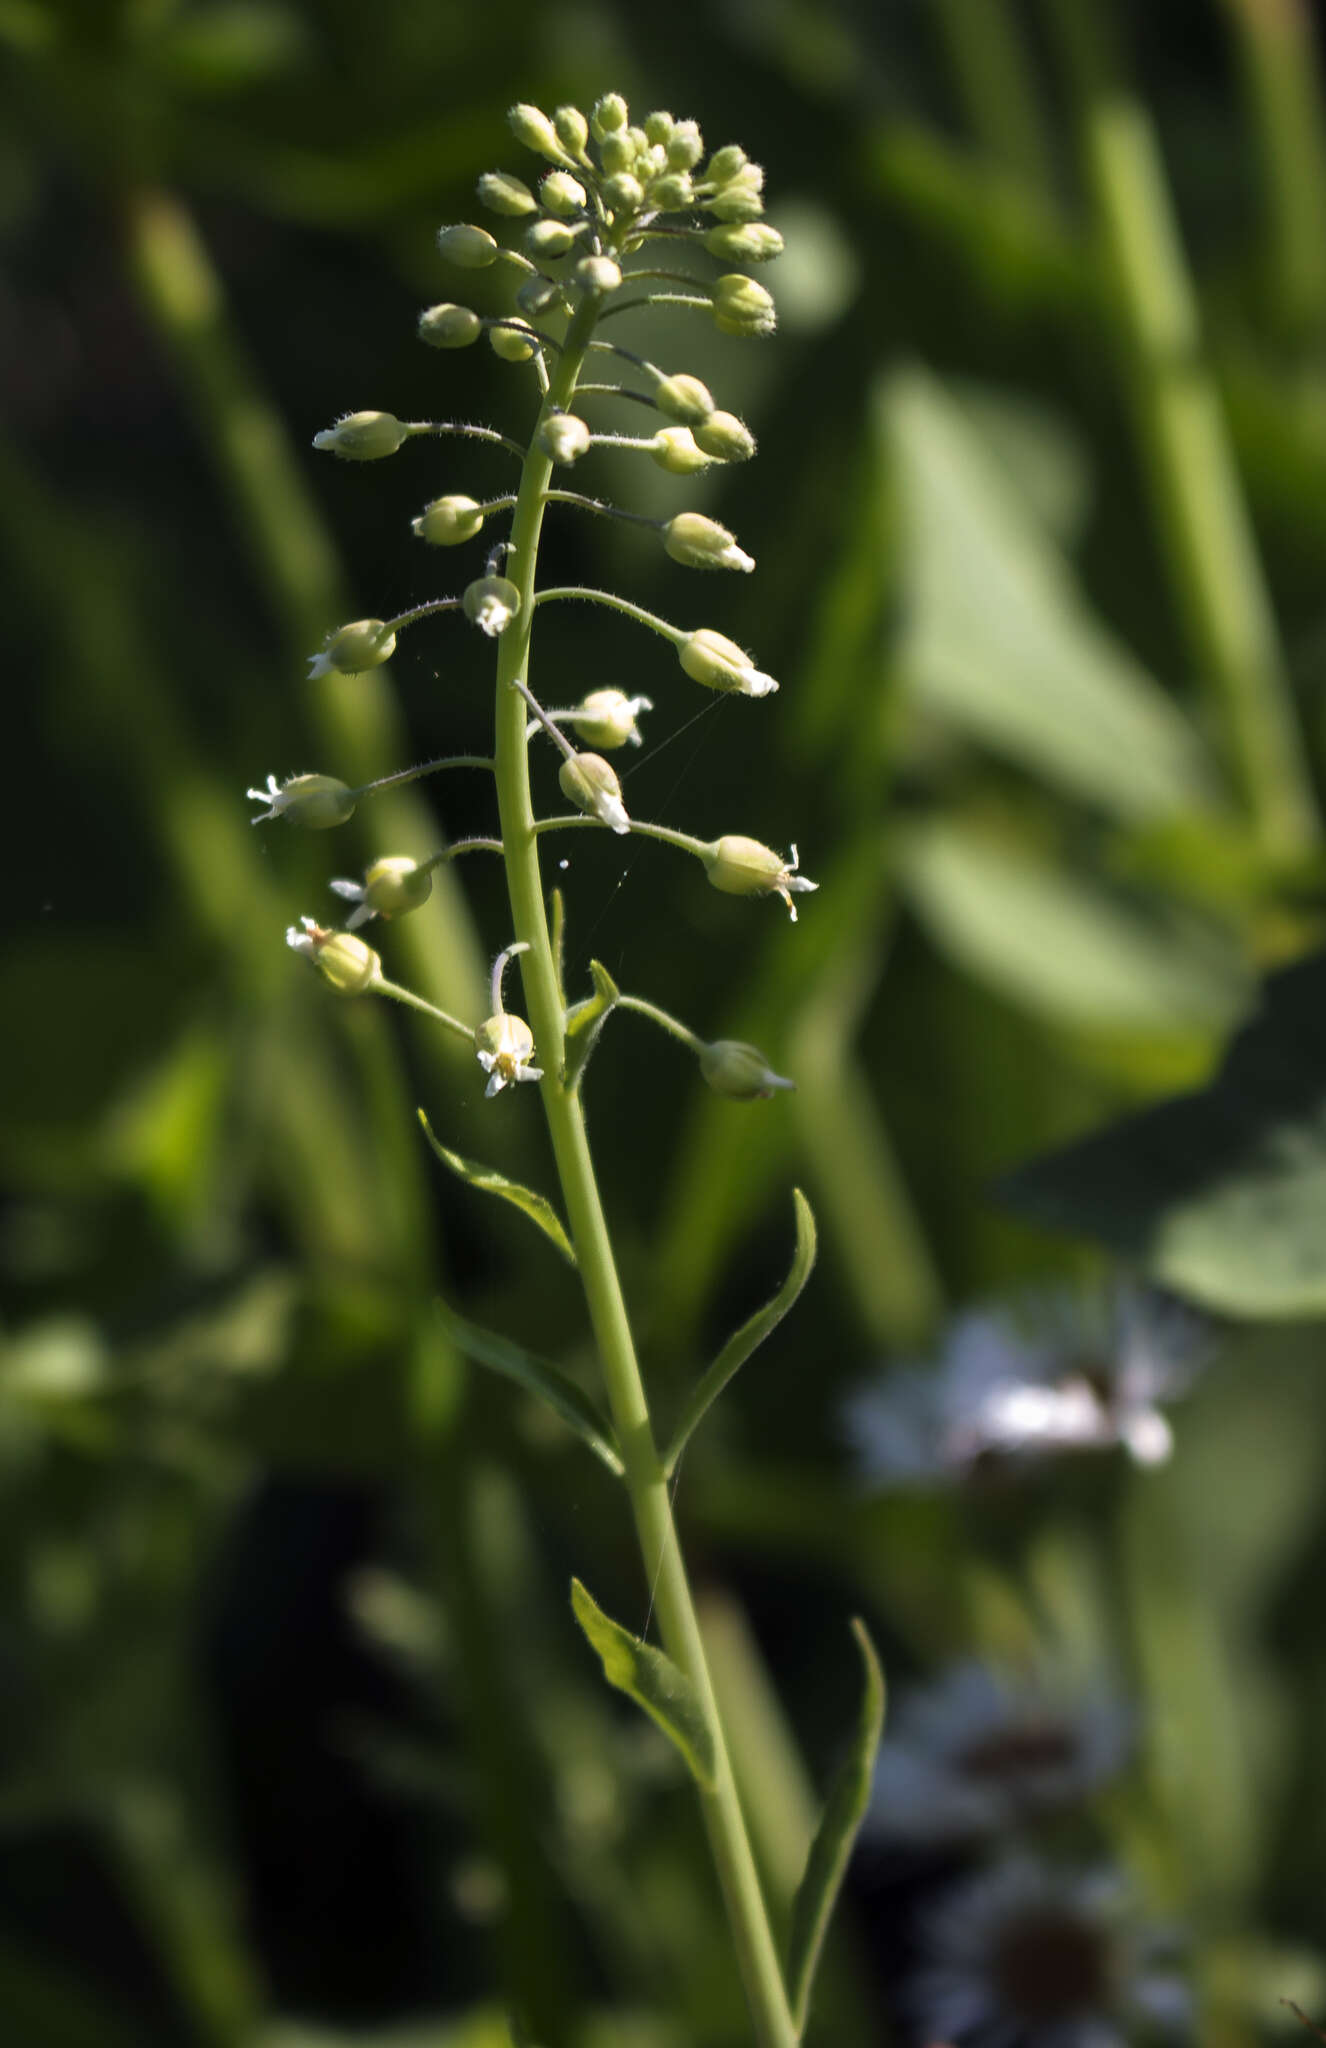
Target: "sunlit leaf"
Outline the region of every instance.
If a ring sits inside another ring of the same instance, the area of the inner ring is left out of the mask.
[[[420,1123],[435,1154],[458,1177],[477,1189],[495,1194],[521,1210],[542,1230],[570,1264],[576,1265],[575,1253],[565,1230],[552,1205],[546,1197],[511,1180],[497,1171],[467,1160],[443,1146],[432,1131],[425,1113],[421,1108],[418,1113]]]
[[[798,2037],[804,2029],[821,1948],[869,1799],[874,1762],[882,1731],[885,1705],[885,1683],[879,1659],[863,1622],[854,1619],[851,1625],[863,1660],[865,1681],[858,1721],[850,1749],[834,1779],[795,1900],[788,1950],[787,1988]]]
[[[566,1037],[568,1041],[565,1068],[566,1082],[574,1087],[582,1075],[608,1016],[620,999],[620,990],[606,968],[597,959],[590,959],[590,972],[594,987],[594,995],[571,1007],[566,1018]]]
[[[555,1366],[506,1338],[465,1321],[443,1302],[437,1304],[446,1329],[458,1349],[474,1361],[508,1378],[548,1405],[618,1477],[624,1469],[610,1425],[572,1379]]]
[[[642,1642],[604,1614],[578,1579],[572,1579],[572,1608],[584,1634],[601,1660],[607,1682],[634,1700],[678,1748],[693,1775],[704,1790],[714,1787],[715,1759],[711,1732],[691,1682],[667,1655]]]
[[[742,1364],[769,1335],[792,1306],[806,1284],[815,1261],[817,1246],[815,1221],[810,1205],[799,1189],[793,1189],[796,1220],[796,1245],[789,1274],[775,1295],[731,1336],[696,1384],[683,1409],[664,1458],[664,1470],[671,1474],[692,1432]]]

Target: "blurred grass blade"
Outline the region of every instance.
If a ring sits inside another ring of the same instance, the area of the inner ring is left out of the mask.
[[[941,384],[917,369],[891,377],[881,388],[878,416],[897,494],[904,621],[899,659],[906,684],[923,707],[1020,766],[1124,819],[1204,806],[1211,801],[1213,778],[1197,735],[1176,705],[1091,613],[1065,560],[1008,473]]]
[[[856,1618],[851,1625],[863,1660],[865,1681],[859,1717],[849,1754],[842,1763],[832,1785],[795,1900],[786,1974],[788,1995],[798,2035],[804,2032],[816,1970],[824,1938],[869,1799],[874,1762],[882,1731],[885,1706],[885,1683],[879,1659],[863,1622]]]
[[[817,1239],[813,1211],[800,1189],[792,1190],[796,1219],[796,1247],[788,1276],[773,1298],[734,1333],[691,1391],[663,1460],[665,1473],[671,1475],[689,1437],[728,1382],[791,1308],[807,1282],[816,1257]]]
[[[425,1113],[421,1108],[417,1113],[424,1133],[435,1154],[453,1173],[473,1187],[499,1196],[523,1212],[541,1229],[567,1261],[573,1266],[577,1263],[575,1253],[565,1229],[552,1205],[546,1197],[508,1178],[497,1171],[467,1160],[443,1146],[433,1133]]]
[[[711,1733],[690,1681],[669,1657],[633,1636],[602,1612],[579,1579],[572,1579],[572,1603],[574,1614],[592,1648],[600,1657],[607,1682],[633,1699],[677,1747],[702,1790],[712,1790],[715,1783],[715,1758]]]
[[[623,1466],[610,1425],[576,1383],[558,1368],[497,1333],[490,1332],[463,1319],[442,1300],[437,1304],[446,1332],[459,1351],[476,1363],[500,1374],[539,1398],[560,1417],[616,1476],[622,1476]]]

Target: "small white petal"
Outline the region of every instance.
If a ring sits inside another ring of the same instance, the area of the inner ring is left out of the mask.
[[[630,820],[621,799],[604,793],[600,797],[597,807],[598,817],[615,833],[620,835],[630,833]]]
[[[492,1073],[496,1065],[497,1055],[491,1052],[480,1050],[476,1055],[478,1061],[485,1072]]]
[[[364,890],[361,884],[350,879],[342,878],[334,878],[329,883],[329,887],[344,898],[357,902],[362,902],[364,895]]]
[[[503,1089],[506,1084],[505,1078],[498,1070],[492,1070],[485,1092],[485,1099],[490,1099]]]
[[[326,652],[324,651],[307,657],[309,665],[307,680],[313,680],[332,672],[332,664]]]

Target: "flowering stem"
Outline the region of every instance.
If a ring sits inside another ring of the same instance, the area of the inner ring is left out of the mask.
[[[386,788],[409,783],[446,768],[465,767],[492,770],[496,764],[491,756],[458,755],[437,758],[410,768],[394,772],[359,786],[350,791],[350,796],[357,802],[365,796]]]
[[[674,646],[680,646],[689,636],[663,619],[613,593],[585,587],[548,587],[536,594],[531,601],[534,607],[552,601],[577,600],[597,603],[616,610],[670,640]]]
[[[382,978],[372,985],[372,992],[389,998],[430,1018],[472,1046],[474,1041],[473,1029],[409,989]]]
[[[669,1654],[690,1681],[713,1739],[716,1763],[713,1788],[700,1791],[702,1808],[761,2048],[794,2048],[796,2034],[738,1797],[636,1355],[578,1098],[562,1077],[565,1069],[565,1016],[546,916],[529,779],[525,696],[516,685],[527,681],[538,543],[553,465],[534,438],[526,455],[512,524],[510,568],[523,602],[497,645],[496,781],[513,928],[528,948],[520,962],[528,1018],[545,1075],[539,1085],[609,1402],[616,1428],[647,1581],[653,1589],[662,1635]],[[569,408],[598,313],[596,303],[586,296],[570,321],[542,412]]]
[[[632,1010],[646,1017],[677,1039],[697,1055],[703,1051],[705,1042],[696,1034],[669,1013],[646,999],[629,995],[619,995],[617,1007]]]
[[[520,443],[494,429],[475,424],[452,422],[434,422],[430,423],[412,423],[409,428],[411,435],[431,434],[456,436],[470,438],[501,446],[523,460],[524,450]]]
[[[604,312],[603,318],[638,309],[661,306],[680,306],[712,312],[713,302],[709,296],[671,292],[658,292],[616,302]]]
[[[544,493],[548,501],[575,505],[603,516],[621,519],[650,526],[660,531],[667,522],[654,517],[618,507],[577,492],[559,489],[550,489]]]
[[[652,823],[630,819],[630,829],[632,833],[657,839],[703,859],[712,851],[711,843],[702,841],[681,831]],[[608,829],[600,818],[591,814],[574,813],[537,820],[531,828],[536,836],[548,831],[590,827]]]

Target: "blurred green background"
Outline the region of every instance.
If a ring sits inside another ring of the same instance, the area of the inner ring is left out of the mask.
[[[718,2048],[747,2038],[695,1814],[655,1739],[603,1696],[565,1604],[572,1571],[635,1628],[646,1609],[620,1500],[545,1417],[453,1356],[431,1306],[439,1289],[465,1313],[588,1369],[578,1289],[535,1233],[434,1169],[413,1122],[421,1102],[443,1141],[552,1187],[534,1101],[482,1102],[475,1063],[399,1017],[335,998],[283,948],[283,929],[369,858],[489,829],[488,793],[461,777],[367,806],[336,836],[248,825],[247,784],[312,768],[350,780],[489,741],[490,675],[473,635],[446,619],[405,636],[390,674],[303,682],[306,658],[343,619],[394,613],[454,584],[406,522],[437,491],[501,488],[500,456],[427,442],[372,470],[315,457],[312,433],[361,406],[528,430],[530,381],[484,349],[439,357],[414,341],[418,307],[464,290],[436,258],[436,226],[473,217],[476,174],[522,164],[503,113],[618,90],[739,142],[768,169],[780,336],[742,345],[665,311],[633,343],[703,378],[760,436],[759,461],[684,485],[605,456],[591,482],[644,510],[709,509],[759,558],[751,579],[690,579],[634,531],[550,518],[544,579],[592,582],[741,641],[783,684],[770,704],[701,698],[663,648],[610,614],[547,614],[535,650],[544,702],[612,682],[656,702],[626,797],[636,815],[798,847],[821,891],[800,912],[719,897],[655,844],[568,840],[568,974],[579,991],[591,957],[707,1035],[755,1039],[799,1092],[750,1106],[706,1095],[687,1056],[628,1017],[609,1030],[588,1085],[593,1138],[659,1411],[785,1269],[795,1181],[819,1212],[824,1253],[810,1290],[687,1455],[677,1507],[706,1597],[723,1694],[762,1809],[758,1850],[783,1900],[854,1699],[849,1613],[867,1613],[896,1686],[967,1653],[1019,1658],[1045,1642],[1123,1678],[1145,1730],[1139,1765],[1092,1823],[1190,1943],[1203,2043],[1254,2044],[1298,2029],[1283,1997],[1326,2008],[1322,1423],[1317,1330],[1287,1303],[1231,1335],[1160,1472],[1072,1472],[1026,1503],[867,1494],[850,1468],[841,1403],[890,1361],[925,1355],[949,1309],[1098,1261],[993,1200],[998,1175],[1133,1106],[1203,1082],[1269,969],[1317,945],[1326,654],[1326,120],[1313,18],[1296,0],[910,0],[716,5],[698,20],[620,6],[249,0],[0,0],[1,498],[14,826],[6,954],[0,1394],[0,2028],[15,2048],[327,2048],[350,2037],[411,2048],[502,2048],[511,2004],[543,2047]],[[383,942],[390,973],[471,1018],[505,926],[498,865],[472,861]],[[824,2043],[890,2040],[889,1891],[866,1870],[846,1908],[819,2008]]]

